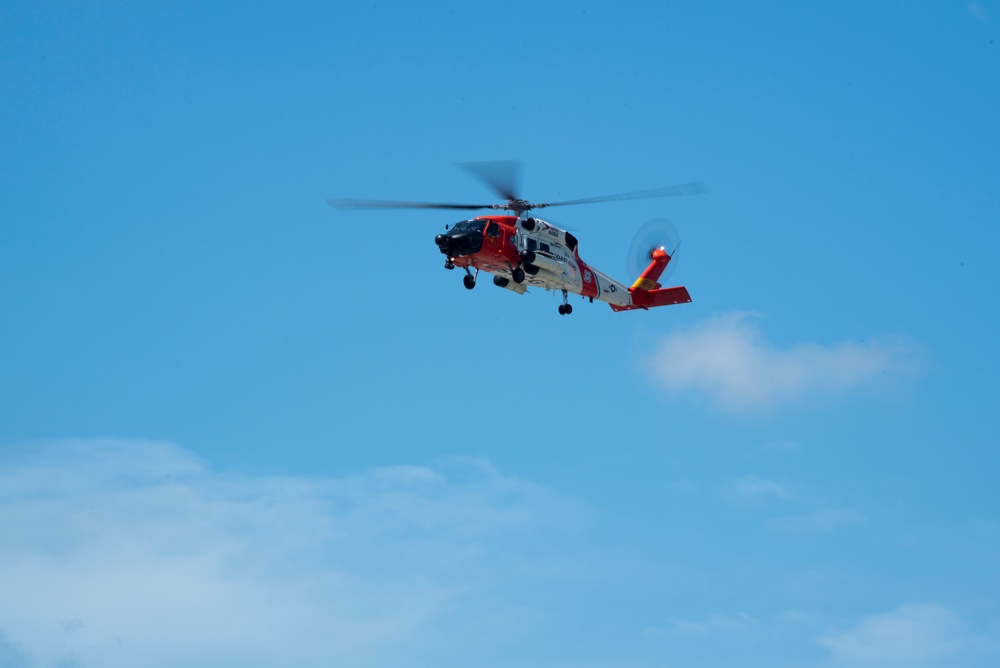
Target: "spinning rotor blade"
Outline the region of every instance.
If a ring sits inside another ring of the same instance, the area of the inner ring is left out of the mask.
[[[636,233],[632,240],[627,258],[628,265],[627,269],[629,278],[640,275],[649,264],[652,258],[652,252],[657,249],[663,249],[671,258],[659,281],[665,284],[676,268],[678,252],[681,242],[681,237],[675,225],[667,218],[659,217],[650,220],[643,224]]]
[[[339,210],[362,209],[438,209],[467,210],[488,209],[494,205],[435,203],[407,202],[380,200],[344,199],[328,198],[328,203],[334,208]]]
[[[513,160],[499,160],[495,161],[481,161],[457,163],[475,177],[484,183],[505,200],[514,200],[518,199],[517,193],[519,189],[522,162]]]
[[[685,184],[605,196],[534,205],[538,208],[594,203],[652,198],[695,195],[703,193],[706,189],[703,182],[694,182]]]
[[[515,216],[536,208],[653,198],[695,195],[705,191],[704,183],[698,182],[605,196],[548,203],[533,204],[517,197],[521,166],[520,161],[503,160],[495,161],[464,162],[458,164],[507,201],[501,204],[471,204],[435,203],[331,198],[327,201],[332,207],[340,210],[355,209],[428,209],[469,210],[488,209],[512,211]]]

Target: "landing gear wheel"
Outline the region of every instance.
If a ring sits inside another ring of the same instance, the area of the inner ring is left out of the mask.
[[[443,267],[447,270],[453,270],[456,266],[451,262],[447,260],[446,261]]]
[[[517,266],[512,272],[512,278],[514,282],[519,284],[523,282],[525,278],[525,273],[523,269]]]
[[[558,310],[561,315],[567,315],[572,313],[572,306],[567,303],[568,297],[568,290],[562,290],[563,303],[559,306]]]
[[[470,274],[466,274],[463,278],[463,283],[466,289],[472,290],[476,285],[476,281],[475,277]]]

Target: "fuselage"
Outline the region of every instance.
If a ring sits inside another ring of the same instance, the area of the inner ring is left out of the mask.
[[[446,265],[477,269],[492,274],[496,285],[522,293],[530,286],[569,292],[623,307],[632,304],[628,287],[586,264],[579,256],[577,240],[573,235],[537,218],[510,216],[483,216],[458,222],[445,233],[434,238],[440,250],[447,257]]]

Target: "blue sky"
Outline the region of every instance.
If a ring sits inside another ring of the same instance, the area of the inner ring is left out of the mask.
[[[1000,658],[1000,518],[996,255],[1000,247],[1000,4],[984,1],[915,3],[432,3],[377,2],[359,6],[173,3],[5,3],[0,10],[0,199],[0,666],[685,666],[994,666]],[[458,272],[445,272],[432,237],[458,216],[435,211],[337,212],[326,197],[492,202],[492,194],[454,164],[491,158],[524,160],[523,195],[534,200],[579,198],[701,180],[709,185],[704,196],[560,208],[551,219],[575,231],[584,260],[624,281],[629,241],[644,221],[671,218],[685,239],[672,280],[689,288],[693,304],[623,315],[582,301],[564,318],[553,295],[462,287]]]

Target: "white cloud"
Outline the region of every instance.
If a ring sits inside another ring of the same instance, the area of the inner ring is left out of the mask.
[[[970,638],[962,621],[953,611],[937,605],[923,604],[906,604],[891,612],[867,616],[855,627],[847,631],[830,633],[819,638],[818,642],[830,651],[838,663],[854,666],[881,666],[904,665],[908,666],[955,665],[948,660],[969,647]]]
[[[348,478],[251,476],[217,473],[188,451],[163,442],[73,441],[37,447],[0,460],[0,657],[40,667],[68,664],[118,666],[400,665],[406,661],[428,665],[449,658],[468,663],[472,646],[479,651],[525,633],[537,615],[528,604],[539,573],[554,560],[550,536],[579,520],[583,511],[578,505],[527,481],[498,473],[483,461],[448,462],[434,468],[411,466],[379,468]]]
[[[893,377],[913,371],[917,366],[912,347],[893,341],[871,340],[862,343],[848,342],[827,346],[812,342],[798,344],[786,349],[777,348],[764,339],[753,314],[743,312],[712,318],[689,330],[676,333],[663,340],[649,362],[649,367],[658,383],[672,393],[696,391],[706,395],[720,407],[729,410],[745,410],[767,408],[800,400],[811,395],[829,395],[847,391],[886,376]]]

